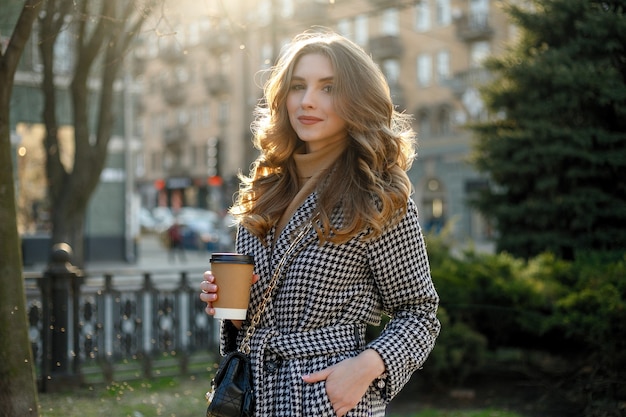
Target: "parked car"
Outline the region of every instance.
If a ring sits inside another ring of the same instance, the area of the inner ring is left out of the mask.
[[[183,248],[187,250],[212,252],[232,250],[234,247],[234,228],[226,226],[227,220],[214,211],[199,208],[189,207],[183,207],[174,213],[169,207],[157,207],[152,210],[152,216],[155,220],[156,224],[155,228],[157,232],[161,237],[164,246],[168,246],[167,230],[176,221],[180,224],[183,243]]]
[[[142,206],[139,211],[139,223],[142,233],[151,233],[156,231],[157,222],[150,211]]]
[[[152,216],[156,222],[155,229],[156,232],[161,233],[165,232],[174,222],[175,217],[170,208],[168,207],[156,207],[152,209]]]

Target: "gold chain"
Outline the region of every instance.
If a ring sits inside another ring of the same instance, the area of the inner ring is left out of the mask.
[[[312,219],[306,226],[302,228],[296,238],[291,243],[284,255],[281,258],[277,267],[263,296],[262,301],[254,315],[239,348],[239,351],[246,354],[250,354],[250,341],[253,335],[267,304],[271,298],[273,292],[275,288],[282,269],[288,258],[292,253],[296,247],[309,232],[311,230],[313,223]]]

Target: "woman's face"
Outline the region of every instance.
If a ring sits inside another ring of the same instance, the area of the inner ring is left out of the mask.
[[[291,125],[300,139],[306,143],[307,153],[320,149],[329,144],[347,139],[347,124],[335,111],[333,100],[334,71],[329,58],[321,54],[311,53],[300,57],[294,68],[287,98],[287,109]]]

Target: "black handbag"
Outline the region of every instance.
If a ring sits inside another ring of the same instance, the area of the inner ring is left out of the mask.
[[[249,356],[239,351],[233,351],[224,357],[212,382],[212,390],[206,394],[209,403],[206,414],[207,417],[252,417],[254,409],[254,402],[252,372]]]
[[[288,257],[294,250],[298,244],[308,233],[312,228],[312,220],[299,233],[281,259],[266,289],[261,303],[252,319],[238,350],[229,353],[222,359],[217,372],[211,383],[211,390],[204,395],[209,405],[206,412],[206,417],[249,417],[253,416],[255,401],[253,387],[253,377],[251,364],[249,356],[250,352],[250,341],[252,336],[264,310],[271,297],[278,280],[280,273]]]

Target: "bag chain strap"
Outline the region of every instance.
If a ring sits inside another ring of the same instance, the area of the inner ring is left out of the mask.
[[[295,247],[299,244],[312,228],[313,220],[311,220],[306,226],[302,228],[296,238],[291,243],[284,255],[281,258],[277,267],[263,296],[262,301],[254,315],[238,350],[245,354],[250,354],[250,341],[254,333],[267,304],[271,298],[279,278],[281,270],[284,266],[288,258],[292,253]],[[304,248],[301,247],[297,254]]]

